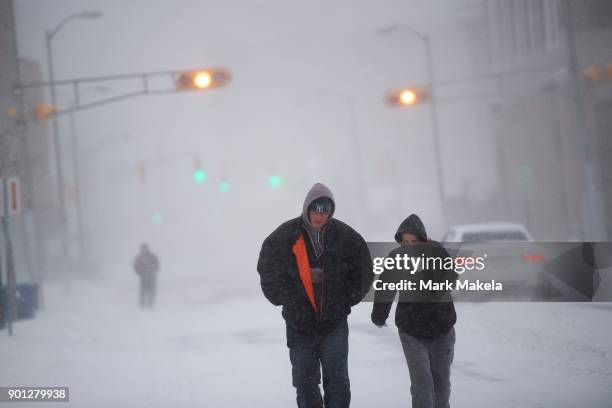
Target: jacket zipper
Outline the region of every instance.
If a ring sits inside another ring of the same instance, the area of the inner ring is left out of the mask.
[[[323,262],[321,260],[321,267],[322,271],[321,278],[321,290],[320,309],[320,313],[321,317],[323,316],[323,312],[325,295],[325,276],[324,272],[325,270],[323,266]]]
[[[322,318],[323,313],[325,290],[325,282],[323,262],[321,260],[321,268],[322,272],[321,279],[321,292],[319,305],[316,311],[317,317]],[[320,254],[317,254],[316,244],[315,246],[314,240],[308,228],[305,229],[311,241],[316,258],[318,259],[322,257],[324,250],[322,250]],[[321,244],[320,238],[322,234],[323,230],[326,226],[326,224],[317,234],[317,243]],[[325,248],[322,245],[321,248]]]

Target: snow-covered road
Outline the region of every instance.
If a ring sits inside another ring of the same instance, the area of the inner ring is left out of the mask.
[[[51,284],[45,285],[45,308],[33,319],[16,323],[14,337],[8,337],[6,330],[0,332],[0,386],[22,386],[49,385],[70,387],[70,407],[117,407],[290,407],[295,405],[283,323],[279,309],[269,304],[256,288],[250,295],[224,296],[194,281],[188,288],[161,284],[159,302],[153,312],[136,308],[135,277],[74,283],[68,293],[63,285]],[[452,376],[452,407],[577,407],[610,408],[612,403],[612,304],[528,303],[457,304],[457,341]],[[353,407],[410,407],[410,398],[408,373],[392,318],[388,328],[378,329],[369,322],[370,303],[355,308],[350,318],[350,368]],[[19,407],[68,406],[61,403],[13,403],[5,405]]]

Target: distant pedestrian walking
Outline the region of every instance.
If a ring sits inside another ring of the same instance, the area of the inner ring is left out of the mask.
[[[159,261],[156,255],[151,252],[146,244],[142,243],[140,251],[134,262],[134,270],[140,277],[140,285],[139,302],[141,307],[146,308],[153,308],[155,299],[157,274],[159,269]]]

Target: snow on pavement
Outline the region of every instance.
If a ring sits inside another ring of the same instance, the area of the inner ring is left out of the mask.
[[[135,276],[121,278],[73,283],[69,292],[60,284],[45,285],[45,306],[34,319],[19,321],[14,325],[15,335],[8,338],[6,330],[0,331],[0,386],[70,386],[70,403],[5,403],[17,407],[69,406],[80,407],[263,407],[270,408],[295,406],[284,324],[279,309],[269,304],[256,287],[251,294],[223,294],[204,282],[160,285],[158,302],[154,311],[137,308]],[[577,407],[610,408],[612,404],[612,305],[604,303],[457,303],[457,340],[453,365],[451,405],[457,407]],[[380,329],[369,323],[371,304],[365,303],[355,307],[350,318],[349,368],[351,377],[352,406],[410,407],[409,376],[392,318],[388,320],[389,327]]]

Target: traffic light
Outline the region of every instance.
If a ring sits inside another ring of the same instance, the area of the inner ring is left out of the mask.
[[[268,186],[273,189],[275,189],[279,188],[282,184],[282,179],[280,176],[276,175],[271,175],[268,179]]]
[[[223,193],[225,193],[229,192],[230,188],[230,182],[226,180],[223,180],[219,182],[218,187],[219,191]]]
[[[583,70],[583,75],[588,79],[592,81],[599,81],[605,78],[606,73],[603,67],[597,66],[591,66]]]
[[[37,119],[46,119],[57,112],[55,107],[51,105],[44,104],[40,104],[35,107],[35,108],[34,112]]]
[[[205,181],[206,177],[206,174],[201,164],[200,160],[198,157],[194,158],[194,170],[192,174],[193,181],[197,184],[201,184]]]
[[[162,214],[158,212],[155,212],[152,216],[152,222],[156,224],[160,224],[163,220]]]
[[[228,69],[222,68],[212,68],[210,69],[205,69],[182,72],[178,73],[175,78],[175,83],[177,91],[203,90],[226,86],[231,79],[231,75]]]
[[[196,184],[201,184],[205,181],[206,175],[204,171],[200,169],[196,169],[193,173],[193,179]]]
[[[431,88],[426,86],[419,86],[417,87],[408,87],[388,92],[385,99],[390,106],[402,106],[407,107],[416,105],[422,103],[427,103],[431,101]]]
[[[608,80],[612,80],[612,63],[608,63],[607,65],[596,65],[590,66],[584,69],[582,73],[585,78],[591,81],[596,82]]]

